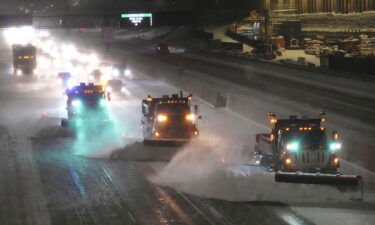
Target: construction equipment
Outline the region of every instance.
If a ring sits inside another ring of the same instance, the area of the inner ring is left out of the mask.
[[[172,94],[172,96],[165,95],[160,98],[153,98],[149,96],[142,101],[142,119],[141,121],[143,129],[144,141],[145,144],[156,143],[173,143],[177,144],[182,143],[186,143],[199,134],[197,126],[197,120],[202,118],[198,114],[198,106],[194,104],[194,110],[191,109],[192,106],[190,102],[192,99],[192,95],[185,97],[180,91],[180,95],[176,94]]]
[[[75,86],[70,89],[66,89],[67,101],[67,108],[68,118],[61,121],[61,125],[64,127],[71,127],[75,128],[86,127],[94,128],[96,129],[107,125],[111,123],[109,116],[107,105],[110,98],[105,92],[103,86],[90,83],[87,86],[85,83],[81,83],[79,86]]]
[[[36,69],[36,47],[30,44],[26,45],[14,44],[12,47],[13,56],[13,60],[14,74],[18,76],[25,75],[32,75],[34,72],[35,67]]]
[[[294,183],[317,184],[355,186],[362,188],[362,178],[358,175],[343,175],[337,172],[340,165],[340,160],[336,152],[342,147],[339,141],[339,134],[335,131],[332,132],[332,137],[327,139],[326,129],[322,124],[326,121],[325,112],[321,112],[320,117],[311,119],[306,116],[299,118],[296,116],[291,116],[287,119],[278,119],[274,113],[270,113],[269,121],[273,126],[271,133],[267,134],[256,134],[255,156],[260,164],[276,172],[275,177],[275,181],[280,182]]]

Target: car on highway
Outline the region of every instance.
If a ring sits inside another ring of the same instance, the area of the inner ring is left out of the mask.
[[[112,66],[112,70],[111,74],[114,79],[118,79],[130,78],[130,77],[132,73],[131,69],[128,67],[127,63],[123,63],[125,64],[115,64]]]
[[[168,43],[160,43],[155,46],[156,53],[163,54],[169,54],[171,52],[172,48]]]
[[[107,81],[106,91],[112,93],[118,93],[125,92],[126,88],[125,90],[125,85],[121,80],[117,79],[112,79]]]

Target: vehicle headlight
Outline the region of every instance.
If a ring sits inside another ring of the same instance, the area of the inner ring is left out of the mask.
[[[288,143],[287,146],[287,150],[293,151],[297,151],[299,147],[298,143],[294,142],[292,143]]]
[[[82,103],[81,102],[80,100],[73,100],[72,102],[72,106],[76,107],[80,107]]]
[[[285,160],[285,164],[288,165],[289,165],[293,162],[291,158],[286,158]]]
[[[165,115],[158,115],[157,120],[160,122],[166,122],[167,120],[167,116]]]
[[[115,69],[112,71],[113,76],[118,77],[120,73],[119,74],[119,70]]]
[[[341,143],[333,142],[335,143],[331,143],[329,147],[330,151],[335,151],[341,149]]]
[[[16,71],[16,75],[21,76],[23,74],[21,69],[17,69]]]
[[[131,74],[131,70],[130,69],[126,69],[125,72],[125,76],[130,76]]]
[[[185,119],[186,117],[186,120],[193,121],[194,121],[196,117],[195,114],[190,114],[186,115]]]

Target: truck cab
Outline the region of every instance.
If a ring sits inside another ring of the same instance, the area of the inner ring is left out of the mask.
[[[15,44],[12,46],[13,60],[14,74],[19,76],[24,75],[32,75],[34,72],[35,67],[36,69],[36,47],[30,44],[26,45]]]
[[[62,120],[62,126],[66,126],[72,122],[77,125],[84,123],[92,123],[105,122],[110,120],[107,106],[109,99],[104,90],[103,86],[90,83],[87,86],[85,83],[81,83],[79,86],[75,86],[70,89],[66,89],[67,101],[67,108],[68,120]]]
[[[177,93],[171,96],[165,95],[161,98],[153,98],[150,96],[142,101],[142,120],[141,120],[144,138],[145,143],[156,142],[169,142],[180,143],[187,142],[198,135],[199,133],[197,126],[197,120],[201,118],[198,114],[198,106],[195,105],[193,109],[190,102],[192,99],[192,94],[185,98],[180,92],[180,97]]]
[[[301,172],[314,173],[318,172],[323,173],[336,173],[340,165],[339,159],[336,153],[342,146],[338,141],[338,133],[334,131],[331,138],[327,138],[327,132],[326,128],[322,126],[325,119],[324,117],[325,113],[321,113],[320,118],[311,119],[307,117],[296,118],[298,116],[291,116],[287,119],[277,119],[276,114],[270,113],[270,123],[274,125],[270,134],[258,134],[256,138],[256,145],[255,152],[261,156],[263,164],[271,166],[276,170],[287,172]]]

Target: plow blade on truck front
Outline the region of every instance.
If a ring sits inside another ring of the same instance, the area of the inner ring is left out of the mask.
[[[275,182],[293,183],[306,184],[325,185],[329,185],[334,186],[341,190],[345,191],[354,192],[359,192],[360,194],[359,200],[363,200],[363,178],[359,175],[352,175],[330,174],[311,173],[281,172],[275,172]]]
[[[350,175],[328,174],[324,174],[302,173],[296,173],[280,172],[276,172],[275,177],[275,181],[277,182],[296,183],[313,184],[332,185],[339,185],[358,186],[362,185],[363,181],[362,182],[362,177],[359,175]]]

